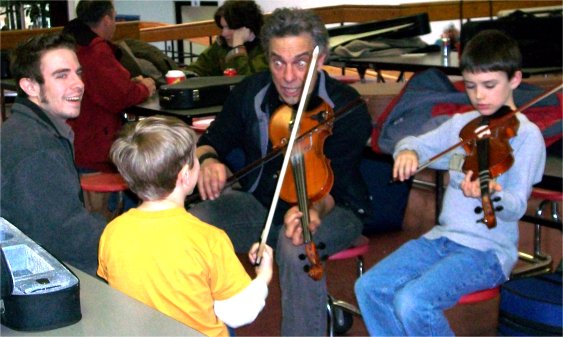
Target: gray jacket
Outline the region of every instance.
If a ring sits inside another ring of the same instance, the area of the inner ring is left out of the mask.
[[[12,114],[1,127],[1,186],[0,215],[13,224],[57,258],[93,275],[97,268],[98,242],[106,223],[104,218],[90,213],[84,208],[79,178],[74,162],[72,139],[68,134],[63,136],[43,110],[27,99],[18,98],[11,110]]]

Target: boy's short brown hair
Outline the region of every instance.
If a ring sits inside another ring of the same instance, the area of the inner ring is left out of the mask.
[[[517,41],[500,31],[496,30],[484,30],[475,35],[467,44],[463,50],[460,62],[460,68],[461,72],[467,71],[472,73],[496,71],[501,71],[506,73],[509,79],[513,77],[516,71],[520,70],[522,66],[522,56]]]
[[[195,158],[196,136],[193,130],[186,124],[178,118],[166,116],[152,116],[126,126],[112,145],[110,152],[110,157],[127,183],[130,189],[143,200],[158,200],[166,197],[175,189],[178,173],[187,164],[192,169]]]

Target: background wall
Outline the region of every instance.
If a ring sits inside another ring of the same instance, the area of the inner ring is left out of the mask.
[[[142,21],[155,21],[167,23],[175,23],[175,17],[173,1],[153,0],[114,0],[116,9],[118,14],[140,15]],[[279,7],[295,7],[308,8],[334,6],[343,4],[354,5],[397,5],[407,3],[447,1],[445,0],[403,0],[399,1],[395,0],[323,0],[255,0],[266,14]],[[431,24],[432,33],[421,37],[426,43],[434,43],[446,26],[452,24],[459,29],[459,21],[453,21],[451,22],[435,22]],[[197,6],[206,1],[191,1],[192,6]],[[212,19],[213,11],[203,11],[210,14],[207,19]],[[218,0],[220,6],[225,0]],[[74,12],[69,17],[75,17]]]

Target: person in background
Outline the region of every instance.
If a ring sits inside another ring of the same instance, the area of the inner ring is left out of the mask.
[[[18,86],[18,96],[11,108],[11,115],[1,126],[1,200],[0,215],[11,223],[57,258],[92,275],[96,275],[98,241],[107,222],[102,216],[88,212],[84,206],[78,173],[75,166],[73,148],[73,131],[65,121],[79,116],[85,86],[81,79],[82,69],[76,56],[74,40],[67,36],[58,35],[38,35],[18,46],[11,54],[11,72]]]
[[[370,117],[365,106],[354,89],[330,77],[321,68],[329,52],[327,31],[323,22],[310,10],[281,8],[275,10],[267,20],[261,32],[261,39],[268,58],[270,70],[249,76],[234,88],[217,117],[198,141],[197,153],[201,167],[198,190],[204,201],[191,205],[190,211],[196,216],[225,230],[239,252],[246,251],[262,231],[274,194],[283,158],[279,157],[270,161],[240,180],[242,191],[225,187],[229,171],[224,162],[233,149],[242,149],[246,162],[251,163],[264,157],[272,150],[268,129],[272,116],[282,106],[296,107],[300,100],[309,64],[316,45],[320,50],[317,66],[318,78],[312,85],[311,108],[323,101],[336,111],[354,102],[359,102],[333,124],[332,133],[324,143],[324,153],[329,160],[334,176],[334,185],[318,200],[310,204],[310,229],[317,244],[326,246],[318,254],[327,256],[347,248],[361,234],[363,227],[362,219],[370,209],[367,189],[359,171],[359,165],[364,147],[371,131]],[[277,245],[276,251],[282,294],[282,336],[323,336],[327,330],[327,291],[325,277],[316,282],[304,270],[310,262],[298,258],[305,250],[300,218],[303,214],[297,207],[279,200],[267,242]]]
[[[77,165],[83,172],[94,171],[115,171],[109,160],[108,156],[111,145],[123,123],[123,111],[128,107],[141,103],[156,92],[154,79],[139,76],[132,79],[130,74],[119,62],[120,52],[111,42],[116,26],[115,18],[116,14],[112,0],[81,0],[78,4],[76,10],[77,18],[71,21],[64,27],[63,32],[72,35],[77,43],[77,53],[79,61],[83,68],[83,79],[85,86],[85,93],[82,104],[82,112],[79,117],[69,122],[75,133],[76,161]]]
[[[263,308],[268,291],[267,286],[272,276],[273,253],[271,247],[266,247],[262,263],[256,269],[257,277],[252,281],[236,256],[231,242],[225,232],[199,220],[184,209],[185,197],[192,193],[198,181],[199,163],[195,155],[196,135],[186,124],[174,117],[152,116],[123,129],[123,133],[114,143],[110,152],[111,158],[130,187],[142,201],[138,208],[131,209],[108,224],[100,241],[98,274],[113,287],[209,336],[228,336],[227,326],[235,328],[252,322]],[[254,244],[249,253],[250,262],[255,262],[258,244]]]
[[[517,134],[508,140],[515,162],[501,175],[489,181],[482,172],[463,171],[460,163],[467,159],[464,147],[460,146],[433,163],[431,168],[449,171],[449,181],[445,193],[438,225],[419,238],[408,242],[374,266],[356,282],[355,291],[364,321],[371,336],[454,336],[443,311],[455,305],[462,295],[498,286],[507,280],[518,257],[518,221],[525,214],[533,185],[542,179],[546,157],[544,141],[540,130],[521,113],[513,115],[519,125]],[[512,110],[516,109],[512,93],[522,81],[521,56],[517,42],[497,30],[479,32],[464,48],[460,64],[467,94],[475,110],[471,112],[456,115],[435,129],[423,135],[406,137],[395,146],[393,177],[401,181],[408,179],[415,173],[420,164],[459,141],[460,132],[467,124],[478,118],[485,122],[499,117],[497,111],[505,106]],[[476,210],[483,207],[483,192],[491,195],[496,218],[496,226],[490,229],[483,221],[483,212],[476,214]]]
[[[188,75],[207,76],[223,76],[225,70],[230,68],[235,70],[237,75],[248,75],[268,69],[268,64],[259,37],[260,31],[263,24],[263,17],[261,9],[254,1],[244,0],[228,0],[215,12],[214,19],[217,25],[221,30],[221,35],[217,37],[216,41],[199,55],[196,61],[184,68]]]

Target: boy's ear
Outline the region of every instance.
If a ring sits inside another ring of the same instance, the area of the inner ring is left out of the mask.
[[[36,81],[29,78],[21,78],[19,81],[19,85],[22,90],[30,97],[38,97],[40,92],[40,86]]]
[[[178,174],[177,180],[177,184],[188,184],[190,175],[190,169],[188,164],[187,164],[185,165],[184,165]]]
[[[522,76],[522,71],[519,70],[518,69],[510,80],[510,85],[513,90],[517,88],[520,84],[522,80],[523,74]]]

